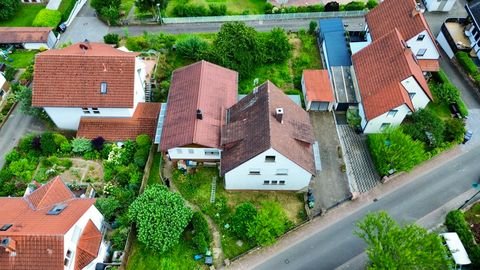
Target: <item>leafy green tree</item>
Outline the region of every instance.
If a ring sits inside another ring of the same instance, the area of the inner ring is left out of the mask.
[[[423,109],[415,112],[411,115],[411,123],[406,124],[403,128],[405,133],[411,136],[413,139],[423,141],[428,147],[428,148],[432,149],[442,144],[444,141],[445,124],[435,113],[430,110]]]
[[[20,111],[26,114],[38,117],[39,116],[41,115],[43,110],[41,108],[33,107],[32,106],[32,91],[31,89],[27,87],[22,85],[18,85],[18,87],[15,93],[15,99],[20,105]]]
[[[170,192],[166,187],[156,184],[148,187],[130,206],[128,213],[130,220],[136,223],[137,229],[137,239],[148,248],[159,253],[165,252],[177,244],[182,233],[188,224],[192,216],[192,212],[190,208],[186,207],[182,198],[178,193]]]
[[[224,4],[209,4],[208,6],[210,11],[209,14],[209,16],[222,16],[227,15],[227,6]]]
[[[332,1],[327,3],[326,3],[324,8],[325,12],[338,11],[340,10],[340,6],[338,2],[334,1]]]
[[[121,207],[121,203],[114,197],[109,197],[105,198],[101,198],[97,199],[95,205],[100,212],[102,213],[106,220],[111,221],[112,221],[117,213],[117,212]]]
[[[390,129],[383,133],[377,134],[369,134],[367,141],[371,156],[380,175],[389,175],[391,170],[398,171],[408,171],[421,162],[426,159],[426,154],[422,143],[418,141],[414,141],[409,135],[403,133],[400,129],[396,128],[397,129]]]
[[[316,30],[318,25],[316,21],[310,21],[309,25],[309,29],[308,33],[313,35],[314,34]]]
[[[267,34],[266,34],[263,42],[264,46],[264,50],[265,60],[268,63],[281,63],[287,60],[291,56],[292,46],[289,42],[288,37],[284,30],[276,27],[271,31]]]
[[[38,27],[56,27],[61,22],[62,16],[62,15],[58,10],[42,9],[36,16],[33,22],[32,23],[33,26]]]
[[[112,6],[106,6],[108,7],[103,7],[100,11],[100,13],[107,21],[109,25],[115,25],[116,23],[120,17],[120,11],[118,7]]]
[[[0,1],[0,21],[6,21],[14,17],[20,6],[20,1],[18,0],[4,0]]]
[[[366,7],[370,10],[371,10],[377,6],[378,4],[377,0],[368,0],[366,4]]]
[[[18,71],[17,69],[11,66],[7,65],[5,70],[4,72],[4,76],[6,80],[10,82],[14,80],[15,78],[15,76]],[[12,84],[12,88],[13,88],[15,84]]]
[[[9,168],[9,169],[13,175],[24,181],[31,181],[37,164],[33,162],[26,158],[22,158],[22,159],[17,160],[10,163]]]
[[[114,33],[107,33],[103,38],[105,43],[107,44],[118,45],[120,41],[120,38],[118,34]]]
[[[263,203],[261,208],[258,213],[253,222],[248,224],[248,231],[247,233],[248,237],[255,240],[258,245],[267,246],[273,244],[276,240],[276,238],[282,235],[288,228],[288,220],[286,216],[282,207],[276,202],[268,201]]]
[[[52,155],[53,154],[57,151],[57,146],[55,143],[54,137],[53,133],[49,132],[46,132],[41,135],[40,144],[41,150],[43,155],[48,156]]]
[[[440,238],[436,233],[430,233],[425,229],[414,224],[409,224],[401,227],[385,212],[369,213],[364,219],[356,223],[357,230],[353,233],[365,241],[367,245],[367,252],[370,262],[368,269],[446,269],[452,269],[452,264],[445,247],[444,247]]]
[[[216,52],[215,56],[219,65],[238,71],[241,78],[247,76],[253,72],[259,63],[263,63],[262,50],[257,33],[254,28],[248,26],[242,22],[230,22],[223,24],[213,43]]]
[[[361,10],[365,9],[365,3],[363,2],[357,1],[353,1],[348,3],[347,3],[344,8],[346,11]]]
[[[90,3],[90,4],[98,13],[103,8],[112,6],[113,7],[119,9],[121,4],[121,0],[92,0]]]
[[[191,35],[193,36],[190,36],[185,39],[178,41],[176,45],[176,49],[179,55],[185,58],[190,59],[196,61],[203,59],[205,55],[209,48],[209,46],[207,42],[197,36]]]
[[[241,204],[235,209],[235,213],[232,217],[232,229],[239,238],[246,239],[247,237],[249,224],[253,222],[257,215],[257,210],[253,204],[247,202]]]

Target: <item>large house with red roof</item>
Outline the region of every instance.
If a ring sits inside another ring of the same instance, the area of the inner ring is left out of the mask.
[[[59,129],[78,130],[80,136],[91,138],[101,136],[108,140],[119,141],[132,138],[142,133],[146,133],[153,137],[156,129],[156,123],[160,109],[160,104],[152,103],[145,103],[145,88],[147,81],[147,72],[145,62],[138,57],[138,53],[129,52],[114,48],[109,45],[98,43],[83,42],[61,49],[55,49],[36,54],[32,95],[32,105],[36,107],[42,107]],[[118,121],[123,121],[126,125],[118,125]]]
[[[164,120],[160,144],[160,150],[168,153],[170,159],[177,160],[219,161],[221,154],[221,126],[224,121],[226,110],[237,102],[238,72],[204,61],[200,61],[173,71],[167,103],[166,115]]]
[[[407,46],[411,49],[423,71],[428,72],[439,70],[439,61],[440,55],[433,36],[423,14],[424,11],[416,0],[385,0],[366,15],[367,28],[367,32],[370,37],[374,41],[389,33],[395,28],[399,31]]]
[[[23,197],[0,197],[0,269],[11,270],[22,269],[51,270],[94,270],[97,264],[103,262],[107,252],[107,246],[103,240],[103,215],[94,207],[95,199],[85,198],[76,198],[60,178],[56,178]]]

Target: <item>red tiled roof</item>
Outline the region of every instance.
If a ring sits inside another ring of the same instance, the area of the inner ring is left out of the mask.
[[[97,43],[78,43],[65,48],[46,51],[36,55],[34,74],[32,98],[32,105],[38,107],[69,107],[120,108],[132,108],[134,104],[134,95],[135,65],[137,53],[126,52],[113,48],[109,45]],[[107,94],[100,94],[100,86],[102,82],[107,82]]]
[[[64,270],[64,242],[63,235],[16,235],[9,238],[15,242],[15,249],[16,255],[12,256],[5,248],[0,247],[0,269],[5,270]],[[0,236],[1,241],[5,236]]]
[[[161,103],[138,103],[135,112],[131,118],[94,117],[82,117],[80,121],[79,128],[77,132],[77,137],[82,137],[92,139],[101,136],[108,141],[124,141],[130,139],[134,139],[141,134],[148,134],[152,139],[155,135],[159,113],[161,107]]]
[[[222,144],[224,148],[221,159],[221,171],[222,175],[270,148],[274,149],[304,169],[313,174],[315,173],[314,160],[312,146],[314,139],[313,131],[308,114],[271,82],[267,82],[258,87],[258,90],[245,97],[229,109],[227,123],[222,130]],[[278,108],[284,108],[283,124],[276,120],[274,111]]]
[[[422,71],[429,72],[438,72],[440,69],[440,64],[438,60],[436,59],[419,59],[417,60],[419,65],[422,70]]]
[[[425,30],[427,30],[433,42],[435,42],[435,39],[431,33],[423,14],[415,10],[416,6],[416,0],[385,0],[366,15],[366,19],[370,33],[373,40],[377,39],[388,33],[396,27],[404,39],[408,40]]]
[[[48,40],[48,36],[52,28],[48,27],[0,27],[0,43],[46,43]]]
[[[405,103],[413,112],[414,107],[405,88],[402,86],[401,81],[409,77],[413,76],[430,99],[432,98],[423,74],[410,49],[405,47],[403,39],[398,31],[395,29],[388,34],[376,40],[368,46],[352,56],[352,58],[359,87],[366,118],[369,120],[385,113]]]
[[[160,150],[165,151],[171,148],[194,144],[206,147],[216,148],[220,148],[220,132],[224,110],[234,104],[237,99],[237,93],[238,73],[236,72],[205,61],[201,61],[191,65],[178,69],[173,72],[171,85],[169,92],[167,109],[161,139]],[[196,118],[197,109],[201,110],[203,117],[202,121]]]
[[[327,102],[325,101],[331,102],[335,100],[333,93],[333,89],[329,78],[329,74],[327,70],[303,70],[303,76],[305,84],[306,92],[306,98],[310,101],[322,101]]]
[[[32,205],[33,209],[38,209],[47,208],[64,201],[71,199],[75,197],[73,193],[67,188],[63,182],[60,177],[56,177],[51,181],[41,187],[37,189],[24,198]]]
[[[81,270],[89,264],[98,256],[98,252],[101,244],[102,238],[102,234],[90,219],[84,229],[77,245],[77,249],[75,263],[75,270]]]

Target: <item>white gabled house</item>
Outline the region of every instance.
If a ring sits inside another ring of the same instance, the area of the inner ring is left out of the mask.
[[[353,56],[353,61],[361,97],[361,102],[359,106],[359,114],[362,119],[361,123],[361,127],[364,133],[378,133],[388,127],[399,126],[407,115],[419,109],[425,108],[432,99],[431,94],[421,68],[411,50],[406,44],[398,30],[394,29],[389,33],[376,40],[371,44],[354,55]]]
[[[306,188],[315,172],[315,165],[313,151],[314,135],[308,114],[300,107],[292,101],[277,87],[268,81],[260,86],[236,104],[227,110],[226,123],[222,130],[222,143],[223,149],[221,161],[221,173],[224,177],[225,189],[230,190],[291,190],[298,191]]]
[[[236,103],[237,97],[238,72],[204,61],[200,61],[193,64],[175,70],[172,75],[172,80],[167,101],[167,107],[159,147],[162,152],[167,152],[170,159],[174,160],[195,161],[207,161],[218,162],[221,156],[220,133],[226,109]]]

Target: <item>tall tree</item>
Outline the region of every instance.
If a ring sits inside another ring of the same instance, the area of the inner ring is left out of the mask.
[[[135,222],[137,227],[137,239],[148,248],[157,252],[162,253],[168,250],[177,244],[182,233],[188,224],[192,216],[192,212],[190,208],[186,207],[182,198],[178,193],[171,192],[165,187],[157,184],[147,188],[143,194],[142,194],[130,205],[128,214],[131,221]]]
[[[281,63],[285,61],[291,56],[292,46],[289,42],[288,37],[284,29],[276,27],[272,29],[273,30],[268,33],[263,37],[265,38],[263,42],[265,47],[265,61],[268,63]]]
[[[414,224],[409,224],[402,227],[397,224],[387,213],[382,211],[382,212],[368,214],[365,218],[356,224],[357,230],[353,233],[365,241],[367,245],[367,252],[370,262],[368,269],[436,269],[440,270],[445,269],[451,269],[452,265],[452,261],[448,258],[448,252],[443,245],[439,236],[435,233],[430,233],[425,229]]]

